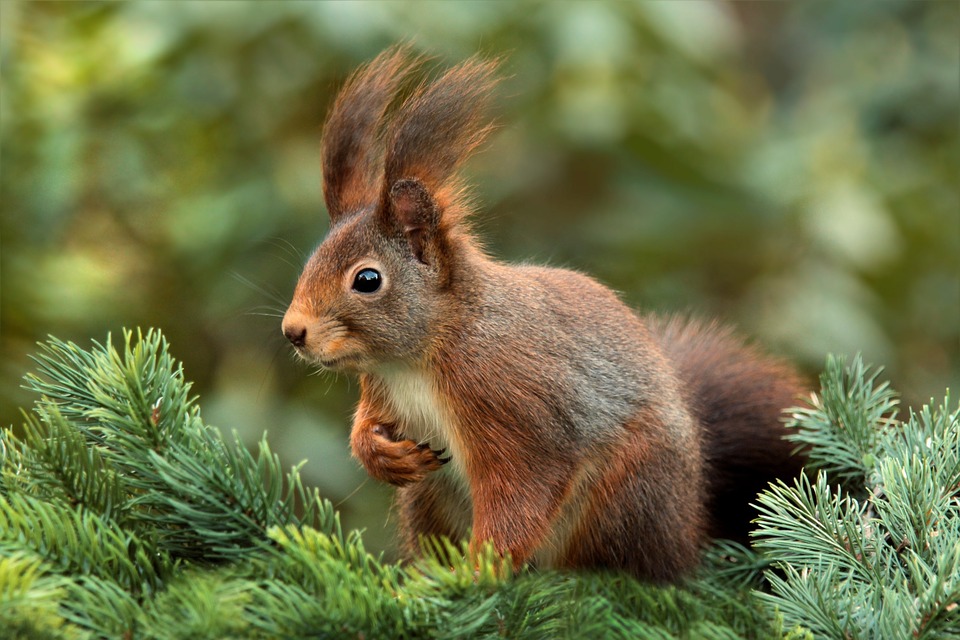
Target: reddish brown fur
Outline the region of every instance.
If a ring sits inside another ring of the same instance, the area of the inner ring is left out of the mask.
[[[700,547],[704,540],[706,515],[703,511],[703,480],[700,468],[685,466],[683,457],[671,459],[662,455],[661,448],[664,444],[656,441],[661,429],[657,415],[638,416],[637,424],[606,465],[606,470],[590,491],[589,507],[571,538],[572,543],[565,553],[564,564],[569,567],[590,566],[626,570],[655,581],[668,581],[687,572],[697,565]]]
[[[332,368],[357,371],[361,378],[361,397],[351,433],[352,452],[373,477],[396,485],[402,549],[412,556],[422,534],[462,538],[472,529],[472,544],[488,540],[519,563],[621,569],[654,582],[675,580],[694,567],[707,534],[744,537],[755,492],[774,477],[797,472],[800,462],[781,439],[780,409],[791,403],[799,387],[795,374],[715,326],[637,316],[603,285],[572,271],[501,264],[484,255],[463,222],[470,206],[455,172],[490,129],[482,115],[494,81],[495,63],[471,60],[420,86],[390,116],[389,107],[403,78],[414,65],[396,49],[378,58],[349,81],[325,127],[324,182],[332,230],[304,269],[282,328],[303,355]],[[350,287],[355,273],[373,267],[384,277],[376,291],[361,294]],[[384,149],[379,151],[376,134],[385,128]],[[447,447],[448,460],[430,446]]]
[[[757,348],[746,345],[730,330],[715,323],[703,323],[678,317],[664,318],[649,316],[647,321],[661,348],[673,363],[682,382],[685,399],[699,420],[705,439],[704,463],[708,470],[709,482],[708,510],[711,514],[710,531],[712,536],[733,539],[746,544],[751,521],[757,516],[752,506],[756,494],[778,478],[796,477],[800,472],[804,461],[803,456],[791,455],[794,446],[782,437],[782,430],[771,428],[783,409],[795,403],[804,385],[792,367],[760,353]],[[729,396],[734,389],[738,392],[734,403]]]
[[[365,467],[370,475],[379,480],[398,486],[402,486],[421,481],[431,472],[439,469],[443,464],[436,451],[423,444],[410,440],[396,440],[396,419],[383,412],[384,404],[370,400],[370,394],[362,390],[364,399],[358,407],[351,432],[351,448],[357,458],[365,462]]]
[[[464,516],[471,510],[468,496],[458,494],[459,488],[449,481],[449,477],[441,474],[433,474],[427,476],[423,481],[398,488],[396,497],[398,518],[399,549],[406,558],[417,557],[421,548],[421,537],[445,537],[452,541],[465,540],[470,534],[470,520]]]

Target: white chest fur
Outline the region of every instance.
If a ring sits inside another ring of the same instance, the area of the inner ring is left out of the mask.
[[[400,431],[397,435],[422,443],[428,443],[434,449],[446,449],[446,455],[452,456],[451,465],[456,475],[463,479],[464,475],[462,450],[458,437],[455,416],[437,391],[435,383],[429,374],[416,369],[404,367],[389,367],[377,372],[377,376],[382,381],[386,395],[387,402],[395,413]]]

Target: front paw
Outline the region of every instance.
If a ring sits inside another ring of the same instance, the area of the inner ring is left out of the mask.
[[[391,438],[389,428],[382,425],[375,425],[353,441],[354,456],[359,459],[370,475],[382,481],[398,486],[402,486],[421,481],[430,473],[437,470],[449,461],[450,457],[442,458],[443,450],[432,450],[427,443],[419,444],[411,440],[396,441]]]

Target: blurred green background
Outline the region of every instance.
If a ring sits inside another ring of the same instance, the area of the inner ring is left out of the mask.
[[[296,361],[280,336],[279,321],[303,262],[327,229],[319,183],[319,130],[334,91],[353,68],[401,40],[449,65],[477,52],[504,57],[507,79],[496,102],[501,129],[468,168],[481,203],[478,225],[494,255],[580,268],[622,292],[629,303],[648,310],[685,311],[723,319],[815,374],[828,352],[861,353],[886,371],[911,403],[960,386],[960,203],[957,178],[960,165],[960,2],[907,0],[898,2],[328,2],[85,2],[0,3],[2,36],[2,287],[0,291],[0,425],[19,424],[18,408],[32,401],[19,385],[37,341],[50,333],[85,345],[125,326],[161,327],[196,385],[206,420],[253,441],[265,430],[287,464],[309,458],[303,474],[341,507],[346,525],[366,527],[369,546],[390,550],[389,489],[368,481],[349,457],[347,435],[357,385],[346,377],[316,376]]]

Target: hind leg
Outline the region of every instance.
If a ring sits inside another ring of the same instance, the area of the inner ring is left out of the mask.
[[[427,476],[422,481],[398,488],[396,496],[396,501],[399,523],[398,529],[400,537],[399,546],[401,554],[407,560],[420,555],[420,536],[444,536],[456,543],[468,537],[472,519],[472,505],[466,487],[456,479],[451,468]]]
[[[704,519],[699,465],[688,451],[672,451],[668,448],[651,447],[648,434],[632,433],[628,442],[616,447],[616,452],[607,462],[601,475],[589,488],[588,506],[571,538],[560,564],[570,568],[593,568],[625,570],[638,578],[655,582],[672,582],[697,566],[704,535]]]

